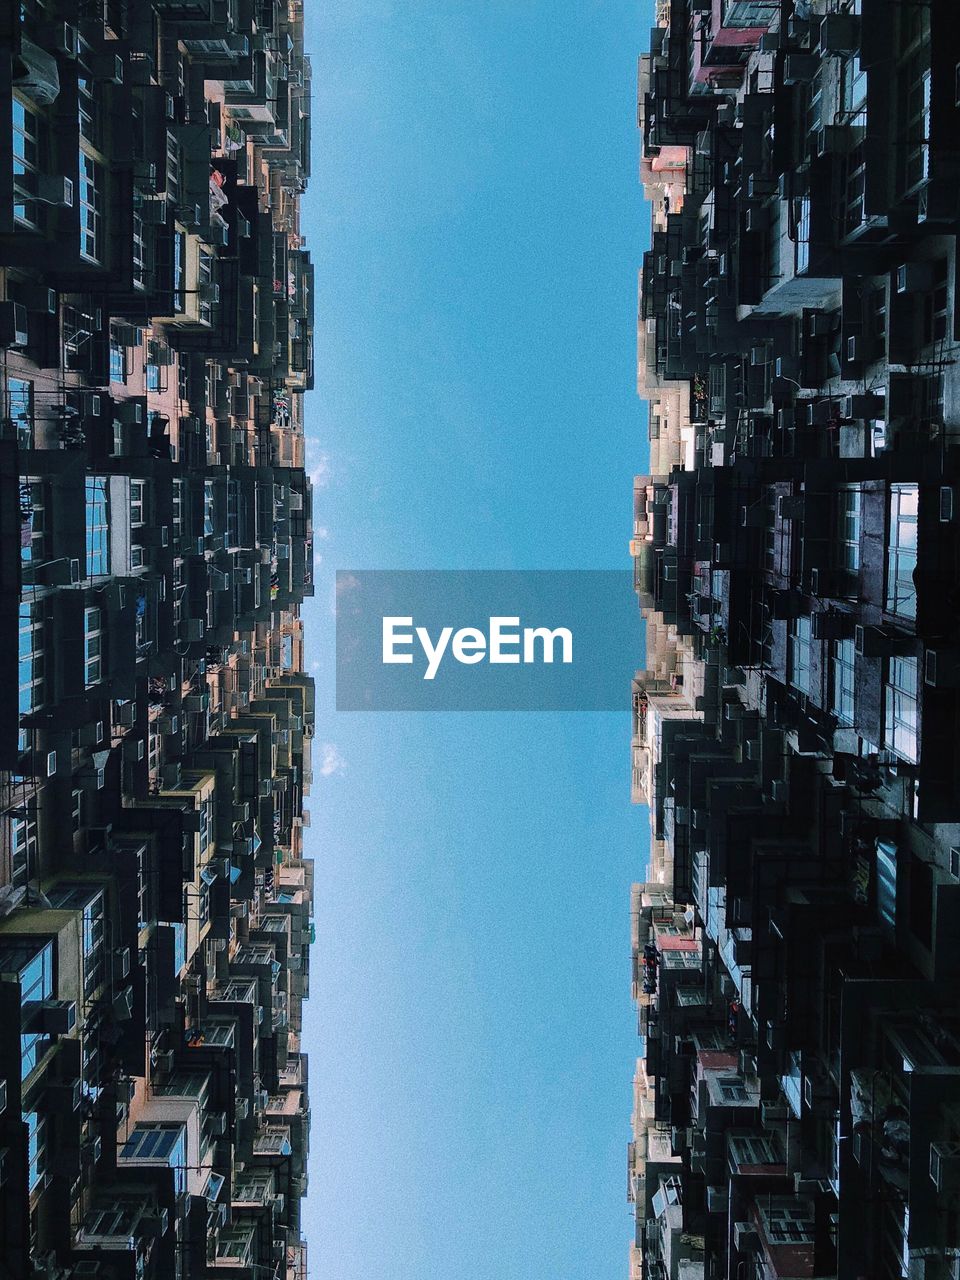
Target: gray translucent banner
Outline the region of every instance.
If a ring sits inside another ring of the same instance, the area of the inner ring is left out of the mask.
[[[626,710],[630,707],[631,677],[642,661],[641,624],[632,571],[338,571],[336,579],[336,692],[339,711]]]

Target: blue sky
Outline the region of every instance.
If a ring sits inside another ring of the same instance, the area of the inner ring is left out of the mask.
[[[636,1041],[629,997],[629,884],[645,871],[646,815],[629,804],[629,689],[622,714],[336,714],[333,691],[333,571],[342,568],[626,568],[634,473],[645,466],[644,417],[635,393],[636,276],[648,223],[637,181],[636,60],[651,22],[648,3],[401,0],[306,0],[314,77],[314,167],[304,226],[317,274],[316,391],[308,401],[309,466],[314,477],[318,596],[304,608],[319,696],[308,850],[316,860],[316,922],[307,1035],[313,1120],[307,1225],[312,1276],[326,1280],[541,1280],[603,1280],[626,1275],[629,1234],[625,1164]]]

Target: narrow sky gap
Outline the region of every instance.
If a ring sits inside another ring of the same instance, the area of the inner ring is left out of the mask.
[[[314,166],[304,222],[317,273],[317,392],[307,401],[318,557],[316,597],[304,610],[318,692],[318,754],[310,844],[317,863],[317,930],[308,1029],[313,1113],[311,1189],[306,1211],[312,1275],[361,1280],[384,1269],[396,1280],[528,1280],[623,1276],[631,1227],[623,1191],[635,1041],[629,987],[629,882],[644,875],[647,821],[629,802],[629,687],[620,714],[337,715],[333,708],[333,576],[336,569],[628,568],[633,474],[646,467],[645,414],[635,395],[636,278],[648,223],[637,178],[636,59],[652,19],[649,4],[404,3],[357,2],[307,8],[308,44],[314,66]]]

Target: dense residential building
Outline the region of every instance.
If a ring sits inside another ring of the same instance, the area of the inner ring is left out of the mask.
[[[25,0],[0,12],[0,655],[9,679],[0,688],[0,1278],[108,1280],[224,1275],[299,1280],[307,1273],[301,1218],[308,1145],[307,1057],[301,1052],[302,1004],[309,991],[313,869],[302,844],[314,717],[313,682],[304,672],[300,603],[312,593],[311,490],[304,468],[303,398],[312,383],[312,269],[300,229],[300,199],[309,176],[310,66],[304,55],[302,0]]]
[[[659,0],[649,53],[639,60],[642,178],[653,207],[651,246],[642,261],[638,326],[638,389],[649,404],[650,473],[634,482],[634,583],[647,621],[647,668],[634,680],[633,798],[650,806],[649,879],[633,888],[633,985],[643,1046],[636,1073],[627,1191],[636,1213],[633,1280],[771,1280],[780,1275],[955,1280],[960,1273],[960,725],[960,525],[960,325],[957,242],[960,225],[960,53],[954,4],[941,0]]]

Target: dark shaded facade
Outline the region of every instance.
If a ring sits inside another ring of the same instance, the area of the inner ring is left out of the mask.
[[[652,242],[640,275],[639,388],[649,402],[652,470],[635,482],[635,582],[654,642],[634,689],[634,795],[650,805],[654,856],[649,881],[634,888],[634,983],[644,1047],[637,1074],[628,1191],[637,1211],[633,1274],[653,1278],[820,1276],[954,1280],[960,1273],[960,814],[958,731],[960,681],[958,273],[960,52],[955,5],[943,2],[775,3],[762,0],[665,0],[639,73],[644,182],[654,203]]]
[[[308,994],[313,867],[302,851],[314,716],[313,682],[304,672],[300,603],[312,593],[312,494],[304,463],[303,395],[312,386],[312,267],[299,229],[300,201],[309,175],[310,80],[300,0],[115,0],[66,4],[29,0],[0,13],[0,662],[9,679],[0,685],[0,1114],[0,1276],[129,1280],[196,1275],[300,1280],[307,1272],[301,1217],[308,1146],[307,1057],[301,1052],[302,1002]]]

